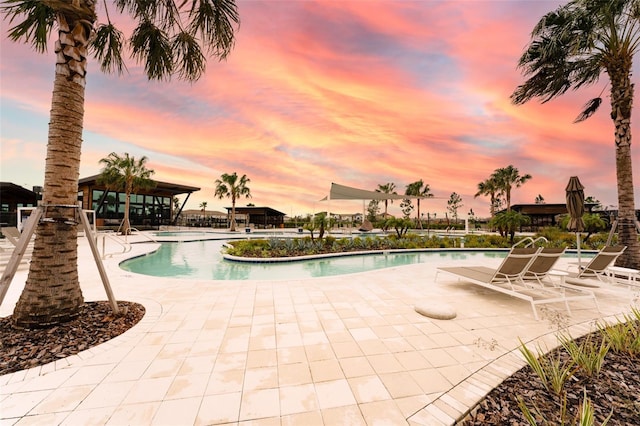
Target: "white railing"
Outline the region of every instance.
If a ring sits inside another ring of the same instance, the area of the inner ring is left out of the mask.
[[[545,244],[549,242],[548,241],[544,236],[537,237],[539,238],[533,239],[532,237],[528,236],[519,241],[512,246],[512,248],[514,248],[525,242],[528,242],[522,247],[527,248],[525,247],[535,246],[538,242],[543,241]]]

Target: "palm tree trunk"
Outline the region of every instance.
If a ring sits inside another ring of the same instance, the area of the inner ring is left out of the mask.
[[[122,230],[122,235],[130,235],[131,233],[130,227],[131,228],[129,215],[130,211],[130,192],[127,192],[125,196],[125,207],[123,223]]]
[[[235,213],[235,197],[232,197],[232,213],[231,218],[230,231],[233,232],[236,230]]]
[[[615,265],[636,269],[640,269],[640,245],[635,225],[636,217],[635,213],[634,190],[632,171],[631,142],[631,133],[630,122],[633,99],[633,85],[630,79],[631,63],[626,61],[621,61],[613,68],[608,70],[611,80],[611,103],[612,109],[611,116],[614,122],[615,129],[616,157],[616,169],[618,200],[618,243],[628,247],[618,259]]]
[[[78,278],[77,257],[77,196],[83,125],[87,46],[95,16],[95,2],[82,2],[85,7],[82,20],[76,12],[68,21],[63,15],[58,15],[59,39],[56,45],[57,62],[54,80],[48,138],[43,200],[45,210],[42,221],[37,226],[33,254],[25,287],[16,305],[13,315],[14,324],[19,327],[36,328],[68,321],[79,314],[84,301]]]

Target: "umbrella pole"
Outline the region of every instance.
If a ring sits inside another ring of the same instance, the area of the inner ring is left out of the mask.
[[[578,231],[576,234],[577,245],[577,249],[578,261],[579,270],[581,270],[581,249],[580,234]]]

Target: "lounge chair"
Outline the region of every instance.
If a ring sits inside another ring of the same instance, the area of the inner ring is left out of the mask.
[[[545,285],[545,280],[559,259],[565,252],[566,248],[542,248],[524,273],[522,277],[525,282],[535,281],[541,286]]]
[[[605,288],[610,285],[615,284],[627,285],[629,288],[634,287],[640,287],[640,282],[636,281],[640,276],[640,271],[633,269],[613,266],[616,260],[625,250],[626,246],[606,246],[599,252],[584,266],[573,263],[570,266],[578,271],[569,271],[569,275],[566,280],[569,284],[576,284],[580,286],[595,287]]]
[[[617,258],[625,251],[626,247],[622,246],[605,246],[588,262],[584,265],[577,263],[570,263],[569,268],[577,269],[574,271],[569,270],[569,276],[566,280],[569,282],[599,287],[602,284],[607,284],[611,283],[611,277],[608,268],[613,265]]]
[[[542,248],[522,276],[523,284],[535,288],[554,288],[565,296],[565,303],[572,300],[589,299],[593,300],[597,310],[600,311],[595,294],[591,290],[566,284],[566,279],[570,274],[567,272],[553,269],[558,260],[562,257],[567,248],[550,248]],[[567,309],[569,313],[571,312],[567,303]]]
[[[437,268],[436,279],[441,271],[457,276],[459,280],[465,281],[527,301],[531,304],[534,317],[538,321],[536,305],[563,302],[569,312],[568,299],[573,301],[574,297],[568,298],[563,288],[553,287],[534,286],[529,279],[525,279],[525,275],[538,256],[541,248],[513,248],[497,269],[479,266],[443,267]]]

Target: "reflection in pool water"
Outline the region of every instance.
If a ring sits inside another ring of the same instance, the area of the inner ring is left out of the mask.
[[[120,266],[127,271],[154,276],[195,279],[224,280],[245,280],[249,279],[264,280],[299,279],[347,274],[418,263],[434,262],[440,264],[442,259],[452,260],[459,259],[477,259],[478,264],[484,264],[487,258],[505,257],[506,251],[447,251],[407,252],[379,254],[343,256],[301,261],[270,263],[252,263],[228,261],[222,258],[221,251],[224,241],[215,240],[175,243],[162,243],[160,248],[154,253],[123,262]]]

